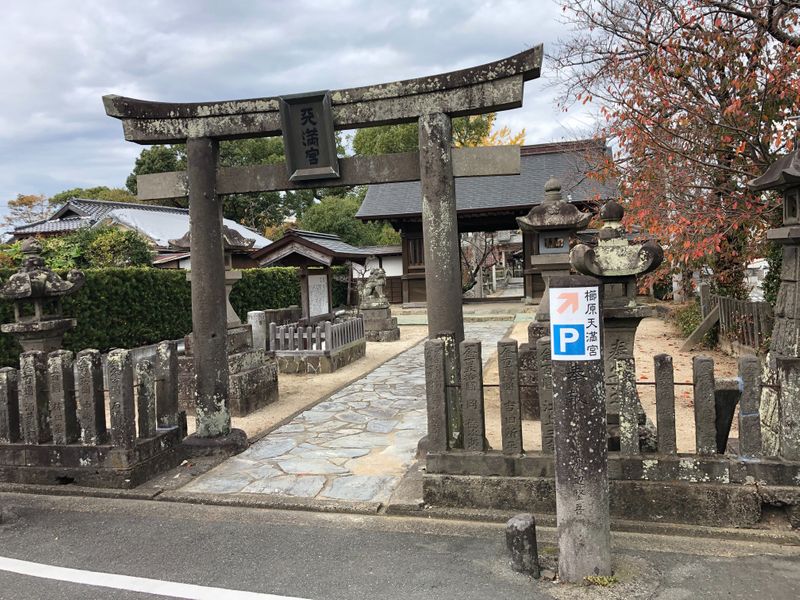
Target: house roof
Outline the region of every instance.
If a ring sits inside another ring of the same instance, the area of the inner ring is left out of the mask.
[[[367,246],[359,247],[359,249],[371,255],[377,256],[402,255],[402,245],[385,245],[383,246]]]
[[[43,220],[19,226],[14,228],[13,232],[14,236],[43,234],[65,232],[69,232],[86,227],[90,227],[93,223],[92,219],[88,217],[71,217],[59,220]]]
[[[573,202],[579,202],[616,197],[619,193],[615,182],[600,183],[587,177],[586,173],[594,168],[598,159],[609,152],[603,140],[582,140],[574,142],[553,143],[523,146],[520,155],[520,174],[510,176],[456,177],[456,204],[458,213],[481,213],[514,209],[527,212],[529,208],[542,202],[545,181],[554,176],[561,180],[563,194]],[[356,216],[363,220],[421,218],[421,189],[419,181],[369,186],[366,196]]]
[[[371,253],[365,249],[353,246],[343,241],[337,235],[294,229],[288,231],[283,237],[266,247],[252,253],[252,258],[259,261],[261,265],[285,263],[289,256],[300,256],[314,263],[328,265],[353,260],[363,262]]]
[[[72,199],[65,204],[52,216],[46,220],[17,227],[11,232],[18,238],[26,236],[47,233],[66,233],[85,227],[91,227],[102,224],[118,224],[137,231],[152,241],[156,246],[165,248],[169,246],[168,240],[182,237],[189,228],[189,209],[145,204],[115,202],[81,199]],[[224,219],[224,224],[250,239],[255,239],[254,248],[262,248],[272,242],[268,239],[232,220]]]

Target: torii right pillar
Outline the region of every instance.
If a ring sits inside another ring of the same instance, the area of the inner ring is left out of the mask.
[[[619,450],[619,438],[621,393],[630,393],[635,397],[626,399],[632,405],[637,407],[640,445],[643,450],[655,449],[655,429],[647,419],[636,390],[634,350],[635,333],[641,320],[655,314],[653,310],[636,302],[637,276],[652,271],[663,262],[663,249],[652,240],[641,244],[630,244],[621,222],[624,215],[624,208],[612,199],[600,209],[600,218],[604,221],[596,247],[579,244],[572,249],[570,257],[572,266],[580,273],[596,277],[603,282],[603,301],[604,361],[606,392],[606,406],[610,449]]]
[[[753,414],[749,426],[761,428],[762,447],[761,452],[768,456],[777,456],[787,460],[800,460],[800,149],[784,156],[771,165],[763,175],[749,182],[748,187],[755,192],[777,191],[782,194],[783,204],[782,227],[769,230],[768,239],[783,246],[781,280],[774,312],[774,321],[769,352],[765,361],[763,379],[768,385],[763,385],[760,409],[760,423]]]

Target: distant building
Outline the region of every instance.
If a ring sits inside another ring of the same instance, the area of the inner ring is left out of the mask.
[[[619,195],[616,182],[600,182],[588,176],[610,153],[603,140],[582,140],[578,141],[521,146],[520,175],[456,178],[456,199],[459,233],[512,231],[518,229],[516,218],[526,215],[531,208],[543,201],[545,182],[551,177],[559,177],[565,199],[576,204],[583,210],[591,210],[594,204]],[[426,298],[424,252],[422,234],[421,187],[419,181],[371,185],[356,217],[364,221],[387,220],[402,234],[402,265],[401,286],[403,304],[415,305],[424,303]],[[538,242],[533,234],[525,234],[520,247],[509,235],[507,247],[500,248],[506,256],[521,253],[524,278],[524,296],[531,300],[545,288],[541,275],[532,267],[531,257]]]
[[[18,226],[9,232],[15,241],[34,236],[49,237],[65,235],[80,229],[101,226],[109,226],[136,231],[146,238],[156,253],[152,264],[161,268],[190,268],[190,253],[169,248],[169,240],[181,238],[189,229],[189,209],[144,204],[128,203],[83,199],[73,199],[64,204],[56,213],[47,219]],[[253,249],[258,250],[270,244],[270,240],[250,229],[230,219],[224,219],[224,224],[255,241]],[[234,256],[234,268],[256,267],[256,263],[250,259],[249,252]]]

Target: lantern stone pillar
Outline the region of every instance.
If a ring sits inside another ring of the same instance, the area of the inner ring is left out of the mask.
[[[530,267],[544,280],[545,288],[533,321],[528,329],[529,335],[528,345],[521,348],[521,377],[526,383],[520,390],[523,418],[530,419],[540,417],[538,387],[536,383],[535,352],[536,342],[542,337],[549,335],[549,281],[551,277],[570,275],[570,240],[574,233],[587,226],[591,218],[591,214],[581,212],[576,206],[563,200],[560,180],[552,176],[545,184],[543,202],[532,208],[526,216],[517,218],[526,246],[530,251],[530,265],[526,265],[526,272]],[[534,274],[526,276],[526,290],[533,294]]]
[[[636,329],[643,318],[655,316],[655,311],[636,302],[637,286],[636,277],[656,269],[663,260],[663,249],[652,240],[644,243],[630,243],[622,223],[624,208],[612,199],[601,208],[600,216],[604,223],[599,233],[597,246],[577,245],[571,252],[571,264],[578,272],[596,277],[604,283],[604,301],[603,316],[606,404],[610,449],[619,450],[619,418],[622,392],[630,393],[634,397],[624,399],[636,407],[639,420],[639,440],[643,449],[655,449],[655,428],[647,419],[636,390],[634,343]],[[620,360],[626,366],[622,371],[616,367]]]
[[[765,363],[762,378],[767,385],[763,385],[760,407],[762,442],[762,453],[768,456],[778,456],[787,460],[800,460],[800,149],[784,156],[771,165],[763,175],[749,182],[748,187],[755,192],[776,191],[782,195],[783,211],[782,226],[768,231],[767,236],[769,240],[782,246],[782,265],[779,290],[774,309],[774,321],[769,350]]]

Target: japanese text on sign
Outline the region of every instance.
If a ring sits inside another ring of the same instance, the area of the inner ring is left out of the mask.
[[[599,297],[598,286],[559,288],[550,288],[549,293],[551,327],[550,331],[552,360],[563,361],[588,360],[601,360],[600,336],[601,318],[599,307]]]

